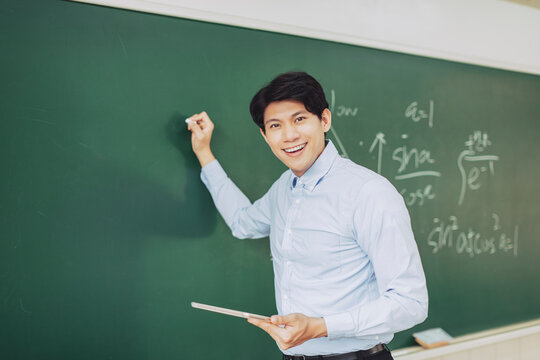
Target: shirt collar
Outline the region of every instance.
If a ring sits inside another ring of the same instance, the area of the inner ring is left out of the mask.
[[[330,169],[333,163],[338,156],[338,152],[331,140],[325,140],[326,145],[324,150],[308,170],[300,177],[296,177],[291,171],[293,178],[291,182],[291,189],[297,186],[301,186],[311,191],[313,191]]]

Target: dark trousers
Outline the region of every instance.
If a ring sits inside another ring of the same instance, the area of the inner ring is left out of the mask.
[[[389,350],[385,346],[385,349],[376,353],[372,354],[356,354],[356,359],[359,360],[394,360]],[[319,356],[319,359],[323,360],[327,357],[331,359],[335,356],[338,359],[340,355],[335,355],[333,356],[329,355],[325,357],[323,356]],[[284,354],[282,359],[287,360],[292,359]],[[354,355],[350,353],[350,358],[348,355],[346,359],[353,359]],[[302,359],[301,355],[300,357],[291,357],[295,360],[298,359],[298,360]],[[312,356],[306,358],[313,359],[318,359]],[[346,354],[341,355],[345,358]]]
[[[393,360],[393,358],[389,350],[386,349],[382,351],[375,354],[365,356],[361,359],[370,360]]]

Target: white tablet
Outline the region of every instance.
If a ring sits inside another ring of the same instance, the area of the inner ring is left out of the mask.
[[[219,313],[238,317],[245,318],[253,318],[263,320],[269,320],[269,317],[245,312],[219,307],[193,302],[190,303],[192,307],[200,309]]]

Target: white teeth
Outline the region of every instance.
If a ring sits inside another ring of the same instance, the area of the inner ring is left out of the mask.
[[[305,143],[301,145],[299,145],[297,146],[292,148],[284,149],[283,150],[288,153],[294,152],[302,149],[305,147],[306,143]]]

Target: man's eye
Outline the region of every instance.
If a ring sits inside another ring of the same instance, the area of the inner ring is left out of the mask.
[[[296,117],[296,122],[302,121],[302,120],[306,118],[302,116],[297,118]]]
[[[279,124],[273,123],[275,124],[272,124],[268,127],[271,128],[275,128],[279,127]]]

